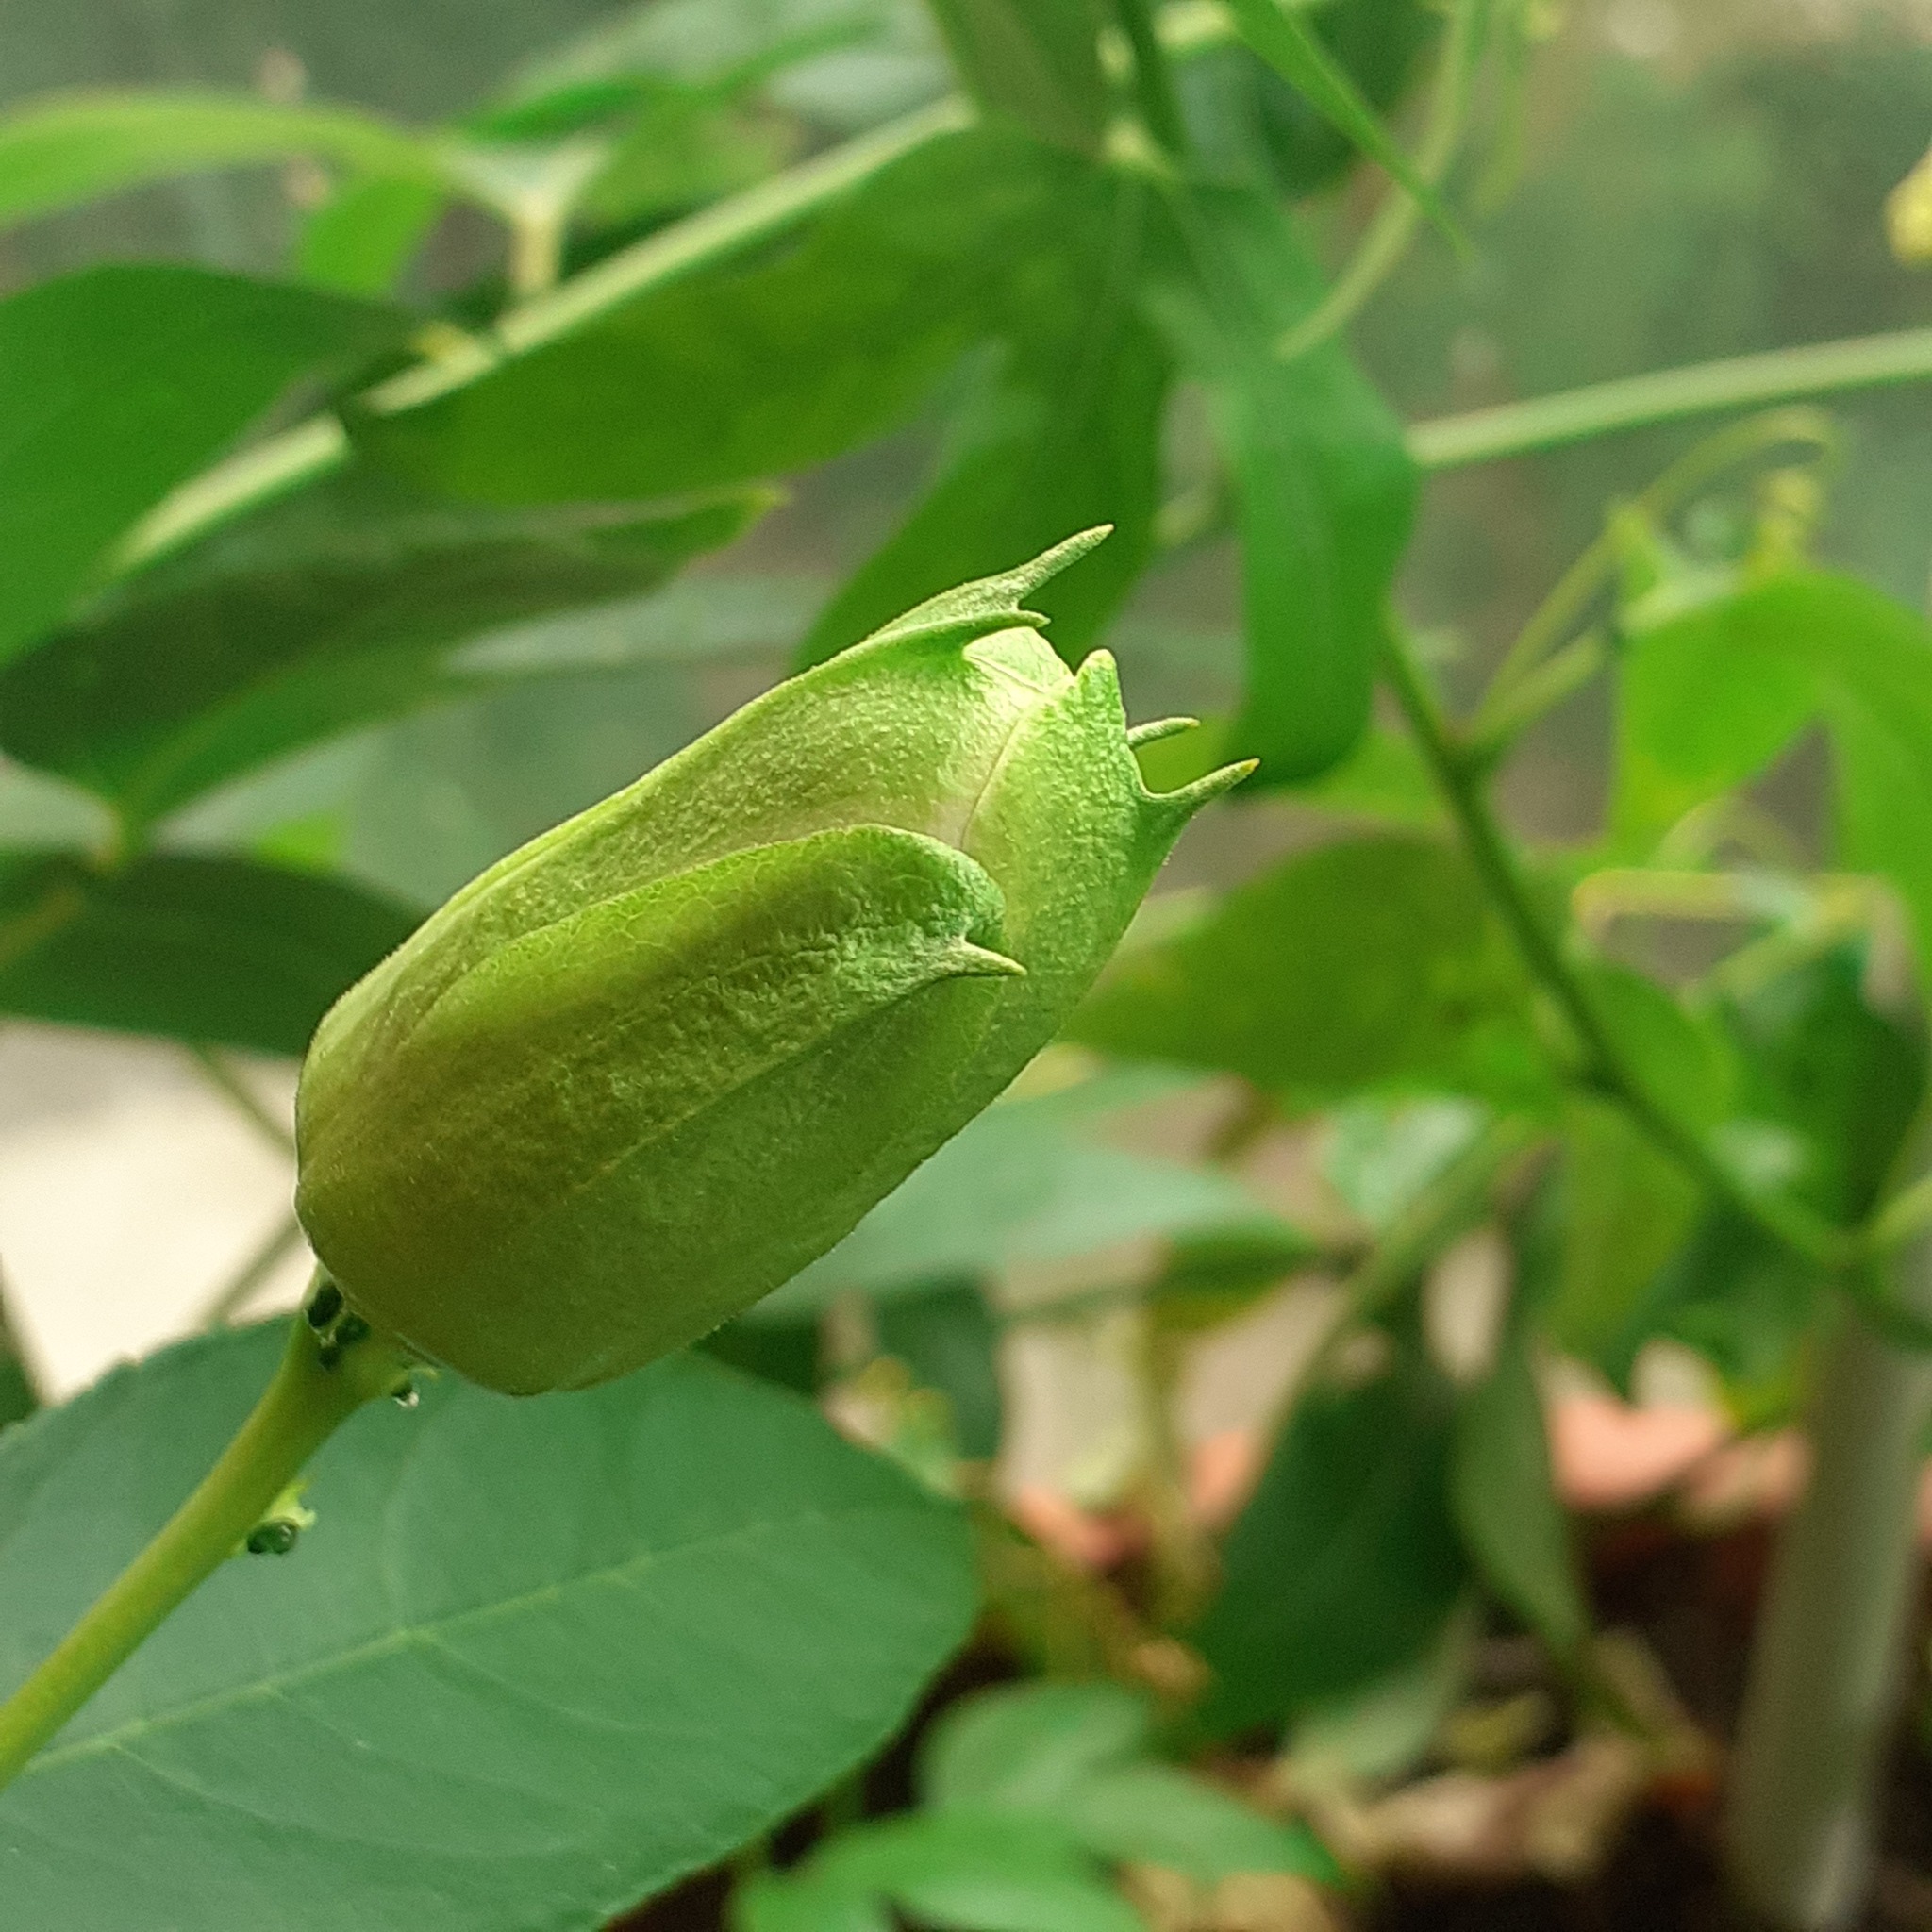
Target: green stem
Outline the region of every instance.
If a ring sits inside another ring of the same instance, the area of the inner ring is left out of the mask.
[[[508,310],[470,355],[426,358],[358,397],[358,406],[379,414],[419,406],[467,385],[509,359],[587,325],[639,295],[710,266],[785,231],[919,147],[973,125],[974,109],[959,97],[949,97],[886,125],[674,224]],[[207,533],[221,523],[344,467],[352,452],[348,435],[336,415],[318,415],[251,447],[185,484],[155,507],[125,537],[113,561],[121,573],[135,570]]]
[[[404,1359],[392,1344],[368,1335],[333,1357],[308,1322],[297,1319],[275,1378],[212,1470],[163,1528],[76,1624],[0,1710],[0,1787],[10,1781],[165,1619],[237,1549],[334,1430],[363,1403],[396,1391],[408,1374]]]
[[[1483,766],[1455,741],[1403,639],[1391,635],[1386,660],[1394,692],[1461,835],[1471,861],[1530,973],[1564,1016],[1581,1051],[1583,1081],[1617,1100],[1644,1134],[1707,1191],[1770,1234],[1780,1244],[1813,1264],[1829,1265],[1840,1256],[1843,1238],[1795,1202],[1751,1193],[1740,1186],[1702,1141],[1656,1100],[1624,1059],[1580,979],[1540,916],[1491,808],[1484,788]]]
[[[1733,1878],[1748,1904],[1782,1932],[1834,1932],[1855,1921],[1868,1889],[1873,1855],[1871,1814],[1878,1764],[1897,1707],[1908,1608],[1918,1570],[1914,1509],[1923,1430],[1932,1407],[1932,1361],[1900,1353],[1848,1309],[1825,1352],[1808,1422],[1812,1466],[1805,1496],[1782,1533],[1757,1626],[1724,1824]],[[1909,1257],[1906,1298],[1922,1313],[1932,1313],[1932,1251],[1922,1245]]]
[[[1292,360],[1333,338],[1364,306],[1405,256],[1424,216],[1421,202],[1399,184],[1391,184],[1353,257],[1315,309],[1284,333],[1274,347],[1277,358]],[[1457,154],[1466,124],[1482,43],[1487,0],[1461,0],[1454,13],[1441,60],[1427,125],[1416,157],[1416,175],[1433,190],[1442,183]]]
[[[1424,470],[1440,471],[1489,462],[1606,435],[1733,409],[1932,378],[1932,328],[1799,346],[1648,374],[1411,425],[1408,435],[1410,453]]]
[[[1804,443],[1827,453],[1838,440],[1830,420],[1810,408],[1790,408],[1748,420],[1705,440],[1659,475],[1622,514],[1613,516],[1560,578],[1518,636],[1493,675],[1472,727],[1474,734],[1486,740],[1495,735],[1495,718],[1512,707],[1519,687],[1575,627],[1616,575],[1625,551],[1624,525],[1628,515],[1653,521],[1667,517],[1695,492],[1726,472],[1783,444]]]

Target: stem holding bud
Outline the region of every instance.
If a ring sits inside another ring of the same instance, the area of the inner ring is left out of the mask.
[[[336,1312],[341,1307],[340,1295],[325,1281],[309,1303],[310,1320],[297,1320],[271,1384],[215,1465],[185,1503],[4,1706],[0,1706],[0,1787],[10,1781],[175,1607],[239,1549],[333,1431],[363,1404],[407,1387],[410,1363],[393,1342],[366,1329],[343,1336],[341,1320],[314,1322],[333,1294]]]

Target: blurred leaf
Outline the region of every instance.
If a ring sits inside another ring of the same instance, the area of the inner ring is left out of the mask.
[[[919,1784],[926,1805],[942,1811],[1004,1814],[1055,1822],[1092,1855],[1113,1861],[1160,1864],[1210,1884],[1236,1873],[1291,1872],[1331,1884],[1341,1875],[1332,1857],[1307,1829],[1269,1819],[1205,1780],[1151,1756],[1152,1714],[1145,1696],[1115,1684],[1035,1682],[992,1690],[956,1705],[939,1721],[922,1751]]]
[[[1494,1594],[1563,1659],[1577,1656],[1591,1627],[1567,1517],[1556,1491],[1543,1409],[1532,1364],[1526,1324],[1518,1317],[1507,1324],[1493,1364],[1483,1379],[1460,1396],[1456,1409],[1451,1491],[1457,1523],[1471,1557]]]
[[[326,1928],[408,1922],[424,1932],[593,1924],[774,1824],[888,1738],[969,1624],[975,1592],[962,1523],[884,1464],[844,1444],[803,1404],[685,1357],[589,1392],[512,1401],[452,1380],[431,1384],[413,1414],[384,1404],[355,1418],[317,1459],[308,1495],[320,1519],[287,1559],[236,1561],[210,1579],[0,1799],[0,1840],[14,1913],[33,1924]],[[0,1591],[10,1607],[0,1673],[15,1683],[189,1490],[265,1381],[281,1339],[276,1325],[184,1343],[0,1441]]]
[[[1511,1095],[1539,1091],[1543,1084],[1522,972],[1465,862],[1448,847],[1420,837],[1390,835],[1340,841],[1302,854],[1227,896],[1216,910],[1172,940],[1124,955],[1073,1020],[1069,1036],[1111,1053],[1236,1073],[1269,1090],[1309,1099],[1344,1095],[1369,1085],[1453,1088]]]
[[[65,858],[10,859],[0,871],[0,1010],[15,1016],[239,1047],[270,1054],[299,1055],[333,1000],[407,937],[416,916],[346,882],[229,858],[157,854],[103,875]]]
[[[1300,199],[1338,181],[1362,151],[1302,93],[1244,46],[1227,44],[1196,55],[1179,66],[1177,81],[1188,121],[1192,157],[1203,178],[1259,187]],[[1332,0],[1305,13],[1307,25],[1372,108],[1384,114],[1400,103],[1417,71],[1419,58],[1441,30],[1441,17],[1424,0]]]
[[[268,164],[310,156],[356,172],[405,179],[434,190],[444,178],[438,143],[357,108],[278,104],[255,95],[201,90],[102,89],[39,96],[0,116],[0,224],[9,224],[142,184],[208,169]]]
[[[1808,713],[1822,714],[1834,742],[1840,860],[1850,869],[1877,873],[1891,881],[1910,909],[1921,962],[1932,961],[1932,634],[1920,615],[1852,578],[1801,571],[1773,577],[1657,625],[1633,646],[1642,711],[1625,738],[1641,735],[1649,787],[1671,786],[1670,801],[1681,810],[1753,774],[1777,752]]]
[[[108,545],[174,484],[218,454],[299,375],[364,358],[396,340],[407,324],[398,312],[329,294],[175,266],[109,265],[37,286],[0,303],[0,661],[17,654],[82,588]]]
[[[409,901],[433,906],[492,862],[535,836],[624,786],[688,742],[714,715],[700,710],[689,681],[670,666],[647,665],[628,672],[546,676],[403,720],[375,734],[353,775],[345,804],[340,862],[347,871]]]
[[[1279,0],[1226,0],[1242,40],[1367,156],[1387,171],[1446,233],[1455,234],[1455,225],[1436,192],[1417,172],[1359,92],[1346,67],[1336,59],[1303,11]]]
[[[1203,383],[1239,507],[1248,661],[1246,692],[1232,735],[1232,750],[1262,758],[1259,783],[1283,783],[1317,775],[1349,755],[1368,724],[1374,665],[1385,636],[1385,601],[1410,526],[1416,482],[1399,423],[1336,341],[1287,363],[1274,356],[1274,341],[1320,301],[1323,281],[1295,229],[1268,195],[1204,188],[1172,193],[1146,298],[1188,374]]]
[[[991,110],[1011,115],[1038,138],[1091,155],[1100,153],[1109,115],[1108,91],[1099,59],[1098,38],[1103,20],[1095,0],[930,0],[954,62],[968,92]]]
[[[1352,1211],[1371,1228],[1379,1231],[1389,1228],[1479,1140],[1488,1118],[1485,1108],[1463,1098],[1429,1096],[1394,1102],[1369,1096],[1348,1101],[1334,1109],[1321,1146],[1321,1174]]]
[[[949,1708],[936,1724],[920,1750],[919,1779],[923,1800],[932,1807],[1049,1812],[1096,1773],[1147,1756],[1154,1729],[1151,1708],[1145,1694],[1113,1683],[1036,1682],[986,1690]]]
[[[446,199],[443,190],[413,178],[375,174],[347,178],[303,223],[291,264],[292,274],[306,283],[355,295],[376,296],[390,292],[441,214]]]
[[[1631,1360],[1630,1323],[1652,1281],[1690,1233],[1699,1206],[1699,1191],[1674,1158],[1657,1149],[1620,1106],[1577,1095],[1564,1103],[1562,1164],[1557,1183],[1557,1280],[1541,1319],[1557,1346],[1622,1380]]]
[[[952,1811],[894,1817],[834,1838],[806,1869],[806,1876],[827,1895],[888,1897],[922,1924],[965,1932],[1144,1932],[1140,1918],[1105,1881],[1096,1866],[1058,1824],[1045,1820]]]
[[[1171,1765],[1150,1762],[1124,1766],[1099,1774],[1070,1795],[1063,1817],[1089,1851],[1116,1861],[1160,1865],[1210,1886],[1240,1873],[1290,1873],[1324,1884],[1338,1883],[1341,1874],[1333,1857],[1306,1825],[1269,1818],[1205,1779]]]
[[[1705,1134],[1732,1110],[1738,1074],[1731,1044],[1721,1030],[1647,975],[1607,961],[1591,961],[1580,973],[1597,1014],[1641,1086],[1692,1133]]]
[[[1300,1399],[1277,1441],[1261,1482],[1228,1538],[1224,1586],[1200,1627],[1196,1641],[1217,1675],[1202,1718],[1218,1736],[1286,1719],[1364,1685],[1416,1657],[1440,1633],[1464,1585],[1466,1563],[1450,1507],[1453,1393],[1442,1375],[1406,1349],[1385,1372],[1357,1388],[1316,1387]]]
[[[1147,214],[1143,183],[1096,176],[1071,186],[1060,208],[1062,249],[1033,278],[998,371],[956,423],[944,467],[934,488],[896,533],[833,598],[800,650],[801,662],[818,662],[945,587],[1007,569],[1080,529],[1111,523],[1112,537],[1040,592],[1039,606],[1053,621],[1051,642],[1072,662],[1082,657],[1148,561],[1161,478],[1160,455],[1169,371],[1166,354],[1138,311],[1130,270],[1141,248]]]
[[[1444,1721],[1462,1699],[1469,1686],[1482,1620],[1472,1591],[1446,1622],[1438,1641],[1410,1660],[1358,1690],[1312,1707],[1295,1724],[1289,1743],[1293,1758],[1314,1769],[1316,1776],[1331,1776],[1336,1770],[1356,1782],[1378,1783],[1396,1779],[1422,1764]]]
[[[1906,984],[1888,989],[1873,941],[1859,937],[1786,956],[1764,947],[1756,961],[1744,955],[1722,982],[1716,1013],[1740,1049],[1744,1076],[1739,1110],[1749,1118],[1778,1122],[1801,1137],[1806,1164],[1790,1183],[1791,1191],[1844,1225],[1857,1223],[1874,1208],[1893,1172],[1927,1088],[1927,1041],[1924,1016]]]
[[[808,1319],[788,1324],[757,1324],[738,1318],[724,1324],[694,1345],[704,1353],[741,1372],[808,1397],[815,1395],[820,1384],[820,1334],[817,1320]]]
[[[851,1235],[758,1306],[761,1319],[788,1319],[854,1291],[881,1296],[918,1291],[941,1276],[982,1277],[1017,1263],[1064,1260],[1138,1237],[1213,1230],[1274,1230],[1283,1224],[1225,1174],[1127,1152],[1094,1136],[1073,1094],[1002,1101],[983,1113],[867,1216]]]
[[[1072,163],[1009,133],[980,127],[929,142],[853,190],[795,242],[663,286],[427,405],[354,425],[378,460],[434,489],[495,503],[655,496],[763,477],[819,462],[901,423],[968,347],[998,327],[1012,279],[1052,235],[1052,212]]]
[[[997,1359],[998,1330],[978,1284],[970,1281],[889,1299],[876,1311],[874,1319],[881,1349],[906,1364],[919,1385],[946,1396],[958,1455],[971,1459],[991,1460],[1001,1447],[1004,1407]]]
[[[450,666],[449,647],[480,631],[567,608],[640,592],[659,583],[691,557],[740,535],[769,499],[747,494],[683,508],[603,505],[494,511],[337,487],[340,519],[310,541],[263,546],[241,568],[182,568],[140,580],[0,675],[0,742],[14,757],[92,787],[135,824],[155,820],[237,774],[351,726],[496,683]]]
[[[1617,751],[1609,821],[1612,837],[1623,849],[1643,857],[1688,810],[1755,777],[1789,743],[1817,708],[1817,681],[1810,668],[1795,658],[1741,660],[1727,641],[1721,604],[1693,612],[1631,637],[1621,658],[1617,678]]]

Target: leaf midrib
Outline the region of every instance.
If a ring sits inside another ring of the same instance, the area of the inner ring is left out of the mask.
[[[675,1557],[714,1551],[773,1531],[794,1535],[803,1524],[824,1524],[869,1515],[924,1514],[918,1504],[906,1501],[834,1509],[816,1508],[782,1519],[758,1519],[724,1533],[644,1551],[621,1562],[553,1581],[517,1594],[401,1628],[330,1656],[180,1705],[160,1715],[139,1718],[70,1745],[42,1752],[22,1775],[22,1782],[54,1769],[124,1749],[142,1738],[199,1722],[217,1712],[283,1694],[296,1687],[406,1651],[456,1631],[485,1624],[500,1617],[524,1612],[572,1589],[625,1581]]]

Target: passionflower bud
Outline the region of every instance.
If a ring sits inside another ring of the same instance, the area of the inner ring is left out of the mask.
[[[514,852],[463,889],[325,1016],[304,1067],[298,1099],[299,1214],[318,1257],[354,1310],[434,1360],[511,1393],[580,1386],[620,1374],[694,1340],[771,1291],[824,1250],[1001,1091],[1054,1033],[1098,972],[1179,830],[1197,807],[1244,775],[1236,766],[1165,796],[1143,786],[1130,746],[1187,722],[1125,730],[1113,661],[1101,651],[1069,673],[1020,600],[1106,534],[1095,530],[1019,570],[935,598],[860,644],[767,692],[624,791]]]

